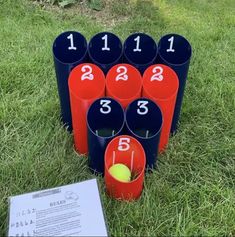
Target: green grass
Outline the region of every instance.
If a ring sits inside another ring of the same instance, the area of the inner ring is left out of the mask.
[[[52,6],[41,7],[29,0],[0,0],[0,154],[0,236],[5,235],[7,229],[8,207],[8,197],[14,195],[81,181],[95,176],[90,173],[87,167],[87,159],[76,154],[73,149],[73,138],[61,126],[59,119],[59,103],[51,49],[54,38],[63,31],[73,29],[81,32],[89,39],[96,33],[103,30],[109,30],[119,35],[124,40],[131,32],[142,31],[151,34],[157,41],[163,34],[174,32],[184,35],[192,43],[193,53],[183,105],[178,133],[171,138],[167,152],[159,157],[158,169],[146,177],[143,194],[138,201],[127,203],[113,200],[106,196],[103,178],[98,178],[110,233],[115,236],[235,236],[235,65],[235,5],[233,0],[214,1],[204,0],[180,0],[131,1],[127,4],[125,0],[107,1],[104,9],[98,12],[90,10],[84,5],[75,5],[71,8],[63,10]]]

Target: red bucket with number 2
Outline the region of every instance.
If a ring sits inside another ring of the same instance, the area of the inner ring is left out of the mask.
[[[101,69],[97,66],[93,64],[84,63],[77,66],[71,71],[69,78],[69,88],[71,108],[73,129],[75,148],[79,153],[83,154],[87,154],[88,150],[87,133],[87,129],[86,116],[88,109],[93,102],[97,99],[105,95],[105,77]]]
[[[143,97],[151,99],[159,106],[162,112],[163,118],[163,123],[162,128],[159,145],[159,152],[163,152],[167,146],[169,138],[172,121],[173,116],[175,107],[176,99],[178,91],[179,83],[178,77],[174,70],[169,67],[165,65],[160,64],[156,64],[149,67],[145,72],[143,76]]]
[[[142,83],[142,79],[141,75],[137,69],[135,67],[128,64],[117,64],[110,69],[106,77],[106,92],[107,96],[109,96],[115,99],[121,104],[124,109],[128,106],[129,103],[138,98],[141,97]]]

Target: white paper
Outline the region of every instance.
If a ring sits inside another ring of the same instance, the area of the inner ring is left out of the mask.
[[[51,189],[10,197],[9,231],[7,235],[11,236],[91,236],[107,236],[107,231],[102,208],[96,179],[95,179]]]

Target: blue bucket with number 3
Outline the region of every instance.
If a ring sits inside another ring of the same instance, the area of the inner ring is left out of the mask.
[[[88,139],[88,147],[89,153],[88,160],[88,164],[91,171],[99,173],[104,174],[104,156],[106,147],[111,140],[115,137],[122,134],[124,125],[124,112],[121,106],[116,100],[106,97],[95,100],[90,107],[87,114]]]
[[[61,111],[61,115],[62,121],[65,127],[67,127],[69,131],[72,131],[72,122],[70,104],[69,94],[68,81],[69,75],[72,69],[79,64],[85,62],[87,59],[87,42],[84,36],[78,32],[72,31],[67,31],[59,35],[54,41],[52,49],[53,53],[54,63],[57,81],[58,91],[60,102]]]
[[[156,162],[158,153],[158,149],[161,132],[163,120],[161,109],[155,104],[152,100],[144,98],[139,99],[135,100],[127,107],[126,112],[126,125],[128,133],[129,134],[134,137],[140,142],[143,147],[145,151],[146,157],[146,169],[152,169],[156,167]]]

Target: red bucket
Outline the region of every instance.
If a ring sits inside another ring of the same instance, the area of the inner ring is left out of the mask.
[[[116,199],[125,200],[131,200],[138,199],[142,193],[144,180],[146,159],[145,153],[143,148],[141,144],[134,138],[130,136],[126,135],[122,135],[113,139],[108,145],[105,152],[105,181],[107,192],[110,196]],[[130,182],[123,182],[118,180],[110,174],[109,169],[113,164],[123,164],[127,166],[130,170],[132,174],[133,178]]]
[[[105,77],[101,69],[97,66],[93,64],[85,63],[77,66],[71,71],[68,84],[69,84],[70,101],[71,105],[72,120],[75,148],[79,153],[83,154],[87,154],[88,150],[87,131],[86,115],[89,107],[96,99],[105,96]]]
[[[128,64],[117,64],[110,69],[106,77],[106,95],[115,99],[121,104],[124,109],[128,106],[129,103],[138,98],[141,96],[142,82],[142,78],[138,70],[134,67]]]
[[[159,145],[159,152],[163,152],[167,146],[169,138],[172,120],[174,112],[176,99],[178,91],[179,83],[178,77],[176,73],[169,67],[165,65],[160,64],[156,64],[149,67],[145,72],[143,76],[143,94],[142,92],[143,97],[149,98],[153,100],[160,108],[162,112],[163,116],[163,123],[162,128]]]

